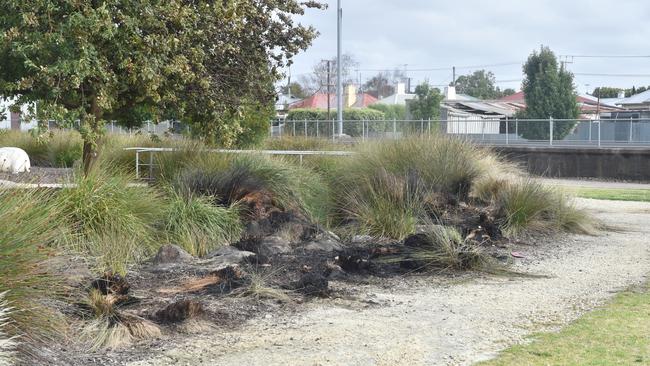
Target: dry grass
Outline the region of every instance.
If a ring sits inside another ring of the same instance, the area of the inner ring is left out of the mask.
[[[8,334],[6,327],[10,324],[11,320],[10,316],[13,309],[8,304],[5,299],[6,293],[0,293],[0,366],[7,366],[11,365],[15,362],[16,350],[18,345],[17,338]]]
[[[114,295],[104,295],[97,290],[93,289],[89,294],[87,303],[93,314],[93,319],[85,325],[82,331],[82,339],[86,340],[90,345],[90,351],[96,351],[102,349],[117,349],[131,344],[138,341],[160,337],[162,334],[160,328],[152,322],[138,316],[119,312],[117,302],[119,298]]]

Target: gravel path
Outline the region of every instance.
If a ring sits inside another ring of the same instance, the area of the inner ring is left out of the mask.
[[[616,225],[622,230],[597,237],[573,236],[539,246],[520,248],[527,257],[515,265],[517,269],[544,276],[532,278],[507,278],[490,276],[453,279],[408,278],[392,280],[387,284],[357,287],[357,300],[318,300],[306,305],[307,310],[297,315],[259,317],[240,330],[229,332],[213,332],[196,336],[145,361],[135,362],[130,365],[453,365],[465,365],[488,358],[509,345],[522,341],[526,335],[539,330],[556,329],[610,298],[615,292],[643,281],[650,270],[650,251],[647,239],[650,232],[650,204],[583,200],[579,201],[607,223]]]

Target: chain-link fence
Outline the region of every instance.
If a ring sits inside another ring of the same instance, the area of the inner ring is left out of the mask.
[[[627,146],[650,147],[650,118],[601,119],[597,120],[582,119],[568,120],[551,118],[547,119],[486,118],[482,119],[419,120],[343,121],[343,134],[347,137],[361,141],[377,139],[393,139],[438,133],[471,140],[479,143],[501,145],[595,146]],[[271,137],[305,137],[335,139],[340,136],[337,121],[324,121],[304,120],[275,122],[269,132]]]

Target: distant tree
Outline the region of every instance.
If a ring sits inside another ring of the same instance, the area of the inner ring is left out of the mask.
[[[471,74],[458,77],[456,81],[456,89],[457,93],[464,94],[481,99],[496,99],[500,98],[504,95],[499,88],[495,86],[496,79],[492,72],[484,70],[478,70]]]
[[[368,93],[379,99],[392,95],[396,92],[395,87],[397,83],[403,81],[406,77],[402,70],[397,69],[391,72],[383,71],[370,78],[363,86],[364,92]]]
[[[302,76],[299,81],[303,88],[307,94],[313,94],[319,91],[326,92],[327,90],[328,73],[326,61],[321,61],[314,65],[312,73]],[[353,70],[358,67],[358,63],[352,54],[342,54],[342,83],[344,86],[353,83]],[[330,81],[332,85],[330,89],[332,93],[336,93],[337,83],[337,62],[335,56],[330,63]]]
[[[433,88],[426,82],[417,86],[415,90],[416,98],[410,101],[408,106],[408,110],[412,118],[417,120],[420,119],[437,119],[440,115],[440,104],[444,98],[444,97],[438,88]]]
[[[626,89],[625,94],[626,97],[630,97],[637,94],[642,93],[648,90],[650,90],[650,86],[646,87],[641,86],[643,87],[636,88],[634,85],[632,88],[628,89]]]
[[[525,111],[520,113],[520,117],[532,119],[565,119],[570,120],[578,118],[579,111],[573,78],[573,74],[562,67],[558,67],[557,59],[554,53],[547,47],[542,46],[539,52],[535,51],[529,57],[523,68],[525,76],[523,83],[523,89],[527,106]],[[530,122],[519,125],[519,132],[522,137],[533,140],[549,139],[549,123],[539,122]],[[576,121],[556,121],[553,130],[553,138],[560,140],[567,136],[576,125]]]
[[[281,77],[281,71],[296,53],[307,48],[317,34],[315,29],[296,23],[296,17],[304,13],[305,7],[323,7],[318,2],[293,0],[220,1],[160,1],[138,0],[88,1],[70,0],[3,0],[0,23],[0,96],[17,98],[17,105],[38,105],[37,116],[40,120],[54,119],[78,126],[83,138],[83,160],[86,173],[96,158],[104,123],[113,120],[129,119],[129,123],[143,122],[134,119],[146,118],[153,120],[174,116],[192,125],[192,131],[211,141],[218,139],[225,144],[234,144],[238,134],[244,131],[238,118],[251,102],[264,106],[272,104],[275,93],[273,86]]]
[[[598,98],[617,98],[619,93],[624,90],[619,88],[605,87],[598,87],[596,88],[595,88],[591,95]]]
[[[296,82],[292,82],[289,86],[289,90],[291,94],[292,97],[303,99],[307,97],[309,94],[300,83]]]
[[[506,88],[508,89],[504,89],[501,94],[502,94],[502,97],[504,97],[516,94],[517,93],[515,89],[511,88]]]

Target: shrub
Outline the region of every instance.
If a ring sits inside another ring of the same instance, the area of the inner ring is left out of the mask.
[[[369,108],[375,110],[379,111],[383,113],[386,120],[407,120],[407,114],[406,107],[402,105],[373,104],[369,106]]]
[[[69,224],[74,229],[64,244],[96,260],[99,271],[113,270],[122,274],[126,273],[128,265],[153,253],[160,246],[155,237],[155,227],[160,224],[164,207],[164,202],[156,191],[149,187],[130,187],[130,180],[123,175],[115,173],[114,169],[103,170],[98,167],[87,176],[77,176],[76,181],[77,187],[62,190],[57,197],[65,212],[70,218]]]
[[[318,125],[318,134],[321,136],[331,136],[334,122],[329,122],[327,116],[327,111],[318,109],[292,109],[287,115],[285,131],[292,134],[295,126],[295,135],[305,135],[305,121],[307,121],[307,135],[312,136],[316,136],[317,123],[308,121],[322,121]],[[365,126],[371,132],[385,132],[387,127],[387,123],[380,123],[385,120],[384,112],[366,108],[364,109],[346,109],[343,113],[344,124],[343,129],[344,134],[354,137],[362,136],[363,128],[362,121],[376,121]]]
[[[197,256],[203,256],[218,247],[238,240],[243,230],[239,217],[239,213],[236,207],[227,208],[215,206],[211,203],[212,198],[205,196],[197,196],[190,193],[181,194],[169,189],[169,204],[166,211],[165,230],[169,242],[179,245],[191,254]]]
[[[53,201],[49,191],[0,190],[0,292],[4,304],[9,304],[14,311],[9,311],[5,305],[0,306],[4,312],[0,323],[4,324],[0,332],[14,336],[18,335],[27,340],[31,338],[37,339],[54,330],[60,325],[51,311],[42,304],[42,299],[55,297],[59,294],[60,283],[47,266],[47,261],[53,253],[49,247],[56,241],[60,233],[59,227],[62,211]],[[5,337],[4,344],[9,344]]]

